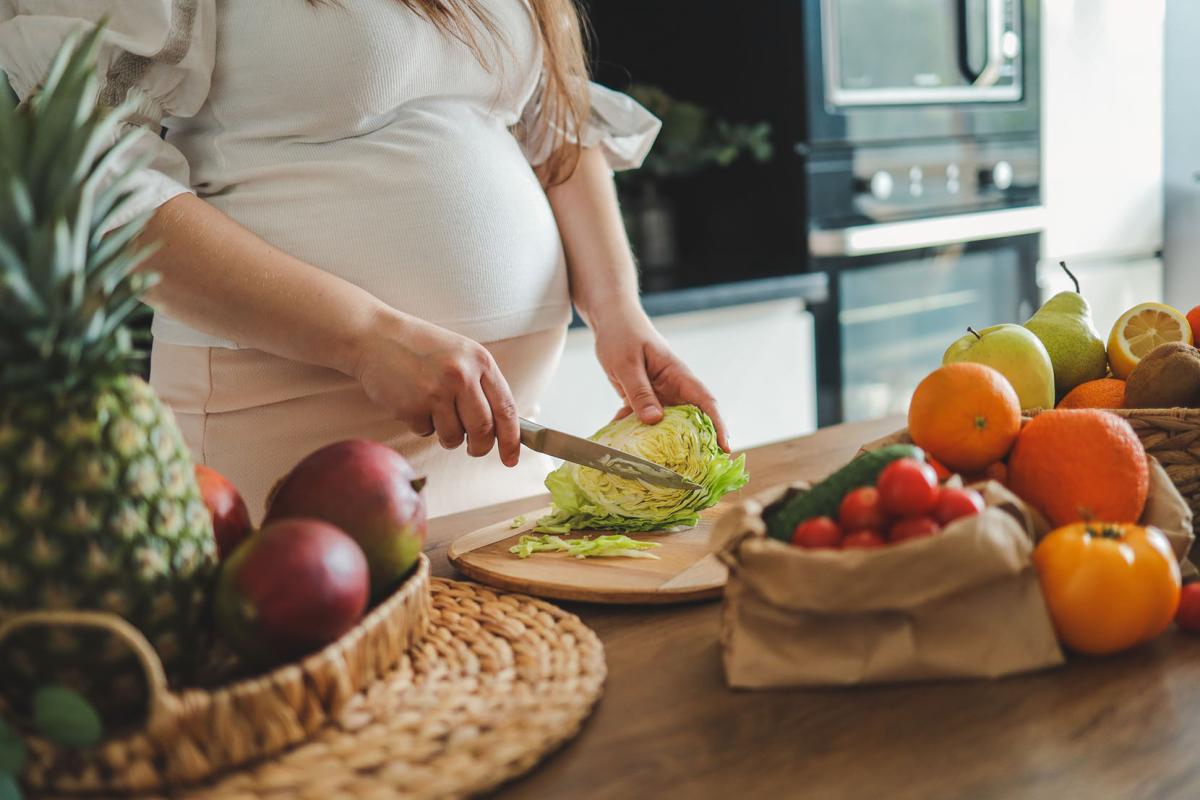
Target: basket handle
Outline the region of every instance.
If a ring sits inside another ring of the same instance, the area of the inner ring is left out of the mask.
[[[0,643],[17,631],[25,628],[40,627],[81,627],[101,629],[121,639],[137,658],[145,679],[149,693],[147,728],[155,728],[176,713],[179,703],[178,699],[170,692],[164,668],[156,652],[141,631],[119,616],[107,612],[72,610],[41,610],[12,614],[0,619]]]

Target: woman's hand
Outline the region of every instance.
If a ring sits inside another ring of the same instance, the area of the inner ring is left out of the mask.
[[[517,410],[509,386],[488,350],[474,341],[434,325],[389,310],[377,313],[361,343],[353,374],[373,402],[385,408],[418,435],[427,436],[436,433],[442,446],[450,450],[460,445],[466,437],[468,454],[477,457],[486,455],[498,441],[501,461],[510,468],[518,463],[520,446]]]
[[[662,405],[692,404],[704,411],[714,422],[720,448],[729,451],[727,431],[714,398],[705,386],[673,352],[639,306],[618,311],[606,316],[593,316],[592,323],[596,338],[596,356],[624,404],[615,417],[620,418],[635,411],[642,422],[652,424],[662,420]]]

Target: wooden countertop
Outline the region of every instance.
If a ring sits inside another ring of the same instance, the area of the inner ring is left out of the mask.
[[[669,607],[613,607],[561,604],[581,617],[604,641],[609,670],[604,697],[579,736],[528,774],[496,793],[501,798],[793,798],[1053,798],[1200,798],[1200,639],[1171,630],[1148,645],[1108,659],[1074,659],[1058,670],[995,681],[945,682],[821,690],[732,691],[724,683],[717,642],[720,601]],[[900,427],[903,420],[891,419],[826,428],[812,436],[757,448],[747,453],[753,492],[793,479],[818,478],[850,458],[861,444]],[[430,553],[435,575],[455,576],[444,555],[448,542],[466,532],[546,504],[543,496],[442,518],[431,523]]]

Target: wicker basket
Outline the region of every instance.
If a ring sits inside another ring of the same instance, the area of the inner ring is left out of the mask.
[[[399,663],[412,642],[425,634],[430,612],[429,561],[423,554],[415,571],[395,594],[367,614],[355,628],[327,647],[295,663],[209,691],[194,688],[172,693],[154,650],[138,630],[117,616],[101,612],[47,611],[17,614],[0,623],[0,640],[20,628],[44,626],[100,627],[125,639],[143,667],[150,696],[149,714],[142,729],[84,750],[64,750],[37,736],[29,737],[29,763],[23,776],[32,790],[62,793],[133,793],[175,787],[203,780],[227,769],[270,756],[310,738],[341,711],[348,701]]]
[[[1167,409],[1110,409],[1111,412],[1127,419],[1142,442],[1147,453],[1157,459],[1165,469],[1192,512],[1194,532],[1200,537],[1200,409],[1184,408]]]

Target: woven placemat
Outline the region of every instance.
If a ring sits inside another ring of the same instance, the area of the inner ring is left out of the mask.
[[[521,595],[501,593],[473,583],[434,579],[429,632],[402,660],[397,669],[352,699],[338,718],[320,731],[311,741],[274,758],[173,796],[190,800],[257,800],[357,798],[454,798],[478,794],[529,770],[543,757],[576,734],[602,692],[606,669],[601,642],[577,617],[543,601]]]

